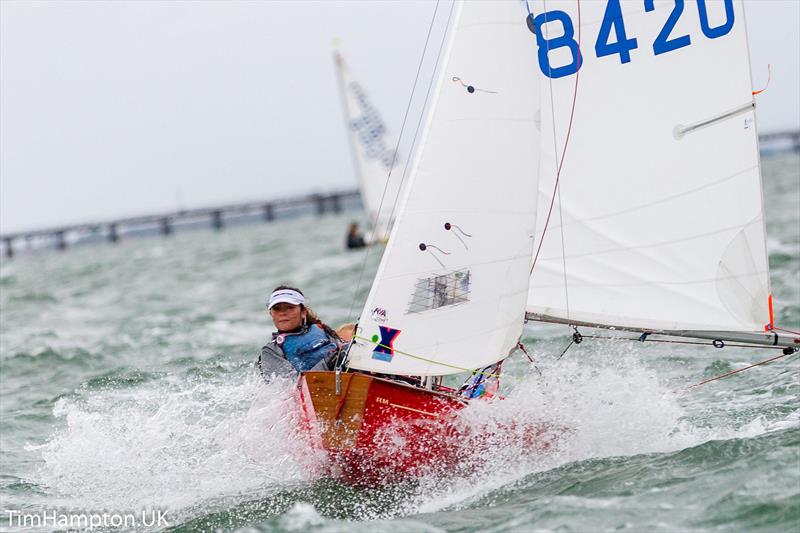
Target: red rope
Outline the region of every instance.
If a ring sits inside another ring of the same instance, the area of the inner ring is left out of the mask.
[[[758,95],[765,91],[768,87],[770,83],[771,79],[771,66],[772,65],[768,64],[768,79],[765,86],[761,89],[760,90],[752,91],[752,96]]]
[[[578,68],[575,75],[575,81],[571,111],[564,145],[558,167],[556,178],[548,212],[539,244],[531,268],[530,273],[532,273],[539,256],[551,217],[557,192],[562,168],[569,141],[574,116],[578,86],[580,66],[582,65],[582,58],[580,46],[581,40],[581,25],[580,0],[576,0],[577,4],[578,34],[577,42]]]
[[[785,332],[796,335],[800,335],[800,332],[795,331],[779,327],[776,326],[772,329]]]
[[[750,369],[760,365],[766,364],[768,363],[786,356],[791,354],[785,353],[780,355],[761,361],[743,368],[731,371],[721,375],[716,376],[687,387],[687,391],[688,390],[707,383]]]

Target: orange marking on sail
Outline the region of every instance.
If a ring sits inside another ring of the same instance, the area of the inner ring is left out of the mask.
[[[770,294],[768,298],[769,321],[769,324],[765,325],[765,331],[772,331],[774,328],[774,320],[773,303],[772,294]]]
[[[752,91],[752,95],[754,96],[760,94],[765,91],[768,87],[770,83],[771,79],[771,66],[772,65],[768,64],[768,79],[766,85],[761,89],[756,91]]]

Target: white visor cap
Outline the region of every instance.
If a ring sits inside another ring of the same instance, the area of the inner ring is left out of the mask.
[[[268,310],[271,310],[277,303],[287,303],[295,305],[300,305],[305,303],[305,298],[300,292],[290,289],[280,289],[273,292],[270,296],[267,305]]]

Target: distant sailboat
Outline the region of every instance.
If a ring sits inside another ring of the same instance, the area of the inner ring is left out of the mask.
[[[791,351],[800,337],[778,334],[772,315],[757,145],[742,2],[703,2],[684,13],[684,2],[654,6],[653,2],[508,1],[455,2],[423,133],[397,219],[358,324],[356,340],[337,372],[307,372],[300,377],[303,406],[314,441],[338,465],[335,471],[347,479],[368,479],[371,465],[381,479],[456,461],[454,447],[443,444],[442,435],[462,438],[451,422],[466,396],[442,386],[442,376],[467,371],[496,377],[499,364],[517,348],[524,322],[531,319],[581,326],[610,327],[649,334],[662,333],[714,340],[715,347],[730,341],[774,345]],[[402,440],[408,453],[388,453],[381,446],[389,433]]]
[[[394,217],[393,209],[402,181],[402,173],[389,172],[398,164],[394,146],[390,145],[387,138],[387,129],[379,113],[371,102],[362,86],[354,80],[340,52],[334,51],[334,60],[345,122],[347,127],[347,136],[363,202],[370,226],[368,241],[380,241],[387,237]]]

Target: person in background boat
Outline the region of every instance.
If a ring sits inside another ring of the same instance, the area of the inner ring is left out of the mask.
[[[274,375],[288,376],[296,372],[312,370],[332,370],[337,357],[347,342],[351,341],[353,325],[347,324],[335,331],[320,320],[316,313],[305,305],[305,298],[302,292],[297,288],[281,285],[273,290],[267,302],[267,308],[277,331],[272,334],[272,338],[261,350],[257,365],[263,377],[267,379]]]
[[[357,222],[352,222],[349,226],[346,241],[346,247],[349,249],[354,249],[361,248],[367,246],[367,244],[362,234],[358,230],[359,226]]]

